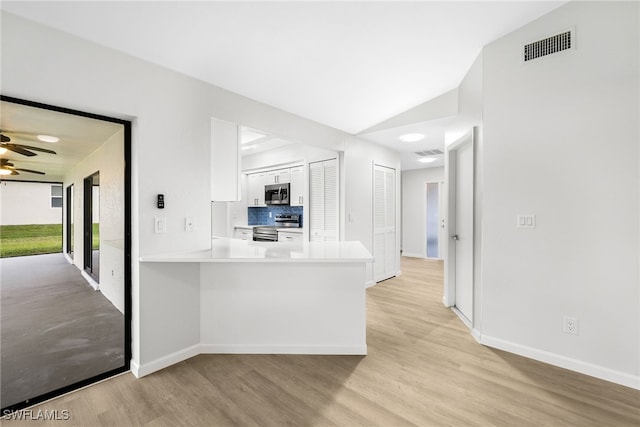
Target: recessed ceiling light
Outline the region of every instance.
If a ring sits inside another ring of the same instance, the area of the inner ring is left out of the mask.
[[[45,142],[51,143],[55,143],[59,141],[59,138],[54,136],[48,135],[37,135],[37,137],[40,141]]]
[[[11,170],[5,169],[0,169],[0,175],[10,175],[12,173]]]
[[[432,157],[422,157],[418,159],[418,162],[425,163],[431,163],[437,160],[436,158]]]
[[[400,136],[399,139],[404,142],[416,142],[421,140],[424,139],[425,135],[424,134],[416,133],[412,133],[410,134],[405,134]]]
[[[8,150],[4,148],[0,147],[0,155],[5,154]]]

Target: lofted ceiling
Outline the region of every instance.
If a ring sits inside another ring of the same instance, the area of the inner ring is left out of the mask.
[[[219,2],[215,1],[131,1],[23,2],[1,1],[3,10],[183,73],[253,99],[354,135],[457,87],[484,45],[551,11],[566,1],[372,1]],[[397,144],[397,132],[379,132],[366,137],[403,152],[403,166],[413,148]]]
[[[74,115],[5,101],[0,101],[0,127],[2,134],[11,138],[10,143],[37,147],[54,151],[56,155],[36,151],[37,155],[30,157],[10,151],[0,154],[0,158],[11,162],[16,169],[27,169],[45,172],[45,175],[19,171],[19,175],[1,175],[2,180],[62,182],[65,174],[79,162],[97,149],[124,126],[118,124]],[[59,141],[55,143],[49,143],[38,140],[37,135],[48,135],[58,137]]]

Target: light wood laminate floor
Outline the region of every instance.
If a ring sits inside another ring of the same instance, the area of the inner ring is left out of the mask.
[[[377,426],[635,426],[640,425],[640,391],[624,387],[479,345],[459,319],[442,305],[442,262],[402,258],[402,276],[381,283],[367,291],[369,356],[219,355],[201,355],[138,380],[130,374],[125,374],[31,409],[68,410],[71,418],[68,422],[54,421],[51,425],[108,426],[180,426],[184,425],[205,426],[322,426],[327,425],[350,426],[364,425]],[[24,421],[4,421],[2,426],[27,425]]]

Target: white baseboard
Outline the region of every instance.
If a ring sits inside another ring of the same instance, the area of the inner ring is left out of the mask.
[[[140,378],[139,371],[139,366],[132,358],[130,361],[130,370],[133,375],[137,378]]]
[[[89,274],[84,271],[80,271],[82,276],[95,291],[99,290],[99,283],[94,280]]]
[[[298,346],[276,345],[235,345],[203,344],[201,347],[201,353],[210,354],[280,354],[321,355],[367,355],[367,346]]]
[[[74,265],[73,259],[66,253],[64,253],[64,256],[68,263]]]
[[[369,288],[377,284],[376,283],[374,280],[370,280],[365,283],[366,288]]]
[[[130,368],[133,374],[138,378],[145,376],[170,366],[178,363],[202,353],[200,344],[197,344],[190,347],[186,348],[141,365],[139,365],[132,360],[130,364]]]
[[[197,344],[144,364],[140,365],[133,360],[130,361],[130,371],[138,378],[145,376],[198,355],[201,354],[269,354],[332,355],[367,355],[367,346],[272,346],[250,345],[227,345],[205,344]]]
[[[628,387],[640,390],[640,376],[636,376],[597,365],[549,352],[488,336],[481,335],[479,341],[483,345],[502,350],[546,363],[594,377],[618,384]]]
[[[402,252],[401,256],[405,257],[418,258],[425,258],[423,254],[412,253]]]

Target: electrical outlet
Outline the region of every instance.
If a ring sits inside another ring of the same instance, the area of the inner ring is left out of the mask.
[[[563,332],[567,334],[579,335],[578,334],[578,319],[573,317],[565,316],[563,318]]]
[[[517,215],[517,219],[516,224],[517,228],[535,228],[536,226],[535,215]]]

